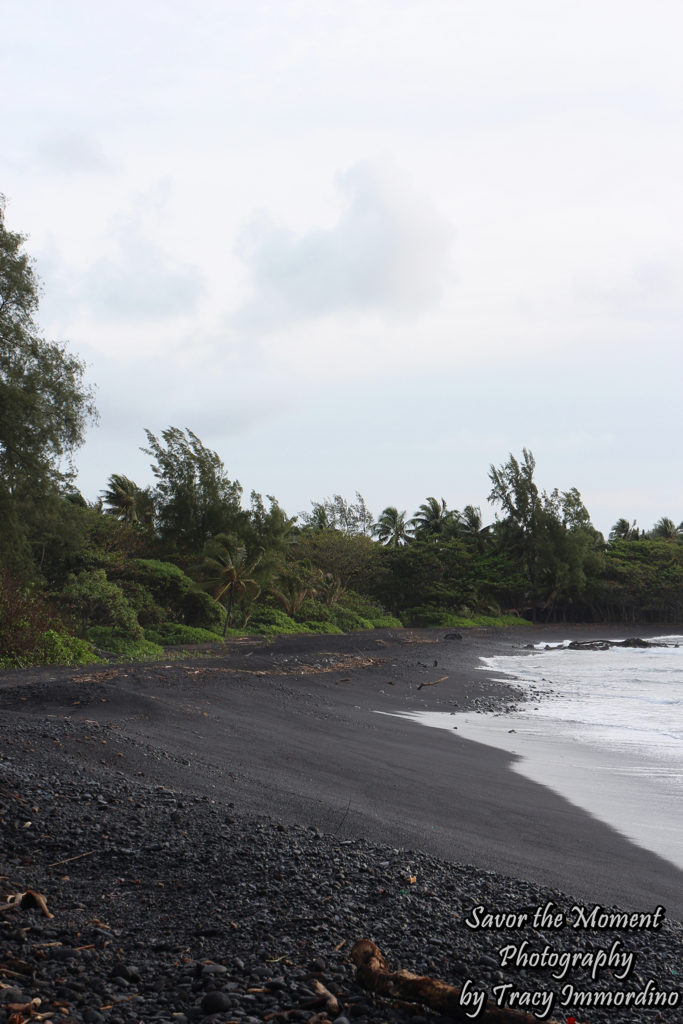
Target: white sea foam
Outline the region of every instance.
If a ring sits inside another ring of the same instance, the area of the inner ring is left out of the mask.
[[[640,648],[610,648],[600,651],[567,649],[567,642],[545,650],[545,645],[537,645],[538,654],[482,659],[482,668],[495,674],[512,675],[524,688],[532,687],[543,695],[533,711],[538,721],[550,723],[565,736],[602,749],[608,748],[635,758],[634,770],[642,771],[644,762],[650,764],[651,771],[660,775],[667,773],[683,787],[683,636],[673,635],[654,639],[671,646]]]
[[[516,714],[500,716],[468,712],[452,715],[434,711],[411,715],[423,724],[454,730],[454,735],[500,747],[517,755],[512,767],[532,780],[547,785],[622,832],[626,836],[683,868],[683,635],[655,638],[669,646],[650,648],[609,648],[601,651],[568,649],[568,641],[548,649],[544,643],[531,652],[482,659],[481,668],[494,677],[512,681],[530,698]]]

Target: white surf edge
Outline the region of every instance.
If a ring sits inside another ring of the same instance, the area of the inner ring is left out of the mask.
[[[648,763],[627,761],[615,751],[600,751],[555,733],[547,721],[543,723],[544,731],[541,735],[534,729],[533,712],[498,715],[472,712],[379,712],[411,720],[424,726],[448,730],[456,741],[461,738],[504,750],[515,755],[511,768],[532,781],[545,786],[622,834],[625,838],[663,858],[683,870],[683,851],[681,844],[683,825],[679,795],[665,785],[658,786]]]

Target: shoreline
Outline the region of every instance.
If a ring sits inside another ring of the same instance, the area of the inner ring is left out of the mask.
[[[532,948],[583,951],[618,940],[632,952],[639,976],[673,993],[683,937],[680,872],[554,794],[511,771],[509,754],[376,713],[385,711],[515,706],[515,691],[477,670],[480,655],[520,648],[532,633],[476,634],[448,641],[444,630],[293,639],[257,647],[242,646],[210,661],[13,673],[0,675],[0,825],[6,838],[2,871],[7,892],[34,889],[45,894],[54,921],[23,910],[21,923],[0,914],[0,938],[16,958],[30,961],[32,976],[15,980],[21,998],[67,999],[69,1022],[138,1024],[139,1020],[199,1024],[214,1005],[223,1014],[210,1019],[248,1024],[303,1006],[314,975],[340,997],[340,1014],[361,1024],[408,1024],[420,1009],[396,1007],[359,989],[348,955],[354,940],[375,940],[392,965],[461,983],[465,977],[490,994],[502,978],[521,991],[555,989],[555,1014],[606,1024],[614,1019],[611,1009],[560,1003],[560,984],[543,972],[500,962],[501,945],[527,940]],[[477,905],[522,914],[550,902],[570,920],[578,907],[618,907],[627,914],[666,908],[662,930],[593,932],[528,925],[522,930],[471,930],[464,924]],[[640,991],[638,979],[575,970],[565,980],[584,991]],[[620,1011],[620,1021],[642,1021],[638,1008]],[[680,1020],[681,1006],[665,1012],[668,1021]]]
[[[531,781],[547,787],[572,804],[618,832],[634,844],[666,860],[679,870],[683,870],[681,842],[680,795],[650,782],[644,769],[640,774],[637,766],[616,752],[596,749],[558,734],[554,736],[534,728],[533,720],[521,712],[502,715],[492,713],[477,715],[467,712],[447,716],[444,722],[437,720],[444,714],[427,712],[415,716],[414,721],[423,726],[451,731],[457,729],[456,738],[476,742],[512,754],[510,769]]]
[[[410,713],[406,716],[420,725],[445,730],[458,740],[471,740],[512,754],[510,768],[533,782],[544,785],[614,829],[636,844],[657,854],[683,871],[681,800],[682,796],[680,763],[649,759],[645,750],[616,748],[584,737],[581,727],[567,731],[567,713],[574,727],[571,705],[559,719],[547,713],[547,703],[560,697],[562,703],[570,700],[554,674],[550,685],[542,673],[553,670],[543,661],[543,645],[501,657],[482,657],[481,670],[492,678],[519,688],[520,702],[517,709],[454,712],[430,711]],[[570,674],[568,684],[572,692],[577,685]],[[574,676],[581,672],[581,665],[574,661]],[[612,676],[620,674],[618,666],[610,669]]]

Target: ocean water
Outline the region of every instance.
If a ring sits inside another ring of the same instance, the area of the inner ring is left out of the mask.
[[[647,648],[612,648],[602,651],[568,649],[568,643],[553,645],[549,651],[544,643],[536,646],[536,653],[527,656],[482,658],[482,668],[493,675],[508,679],[511,674],[526,688],[533,687],[543,695],[533,712],[538,724],[546,721],[566,737],[597,748],[618,751],[631,760],[633,771],[665,777],[683,787],[683,635],[668,635],[650,639],[668,646]]]
[[[533,780],[550,787],[638,843],[683,868],[683,634],[650,638],[667,646],[650,648],[610,648],[600,651],[568,649],[567,644],[540,645],[532,652],[482,659],[481,669],[493,678],[513,683],[529,697],[513,715],[417,713],[413,717],[426,725],[449,729],[459,736],[500,747],[516,755],[512,768]]]

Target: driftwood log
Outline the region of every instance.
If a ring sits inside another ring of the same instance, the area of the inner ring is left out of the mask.
[[[391,972],[378,947],[369,938],[357,941],[351,951],[351,957],[357,968],[357,979],[363,987],[385,997],[421,1003],[435,1011],[451,1016],[454,1021],[471,1024],[472,1017],[467,1015],[467,1007],[460,1003],[461,989],[428,976],[420,976],[406,970]],[[525,1012],[501,1007],[487,999],[484,1010],[477,1019],[484,1024],[538,1024],[538,1018]],[[556,1021],[548,1020],[545,1024],[560,1024]]]
[[[34,908],[41,910],[44,915],[49,918],[55,917],[48,909],[45,897],[41,894],[32,890],[24,891],[26,892],[7,895],[5,904],[0,904],[0,914],[21,909]]]

